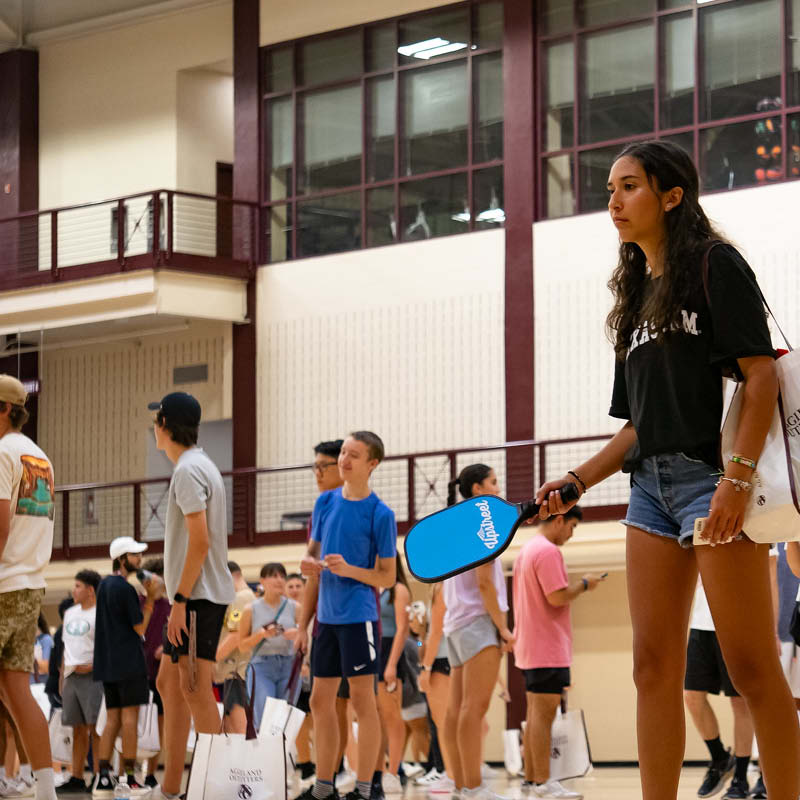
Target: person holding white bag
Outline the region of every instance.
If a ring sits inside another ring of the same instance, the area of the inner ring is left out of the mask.
[[[93,738],[93,751],[96,755],[100,750],[100,738],[94,730],[103,698],[103,684],[93,678],[93,668],[96,622],[96,592],[101,580],[100,574],[92,570],[81,570],[76,574],[72,594],[75,604],[65,611],[62,633],[64,649],[63,663],[62,714],[62,725],[73,727],[72,764],[72,777],[55,791],[57,795],[80,794],[89,791],[83,778],[83,774],[88,754],[90,733]]]
[[[541,517],[563,513],[575,503],[562,503],[559,490],[568,483],[578,484],[580,495],[621,469],[631,474],[631,496],[626,518],[628,595],[633,628],[634,679],[637,687],[637,734],[643,800],[675,800],[685,748],[685,721],[682,697],[688,617],[699,568],[731,680],[751,708],[769,800],[796,800],[800,791],[800,728],[776,650],[766,545],[753,543],[741,531],[753,488],[753,475],[772,421],[778,393],[778,376],[762,298],[753,272],[736,249],[722,241],[700,206],[698,172],[685,150],[668,141],[643,141],[627,145],[612,164],[608,180],[609,211],[620,238],[619,261],[609,283],[615,301],[606,323],[617,356],[610,415],[625,420],[623,427],[599,452],[561,478],[544,483],[537,494]],[[742,404],[731,457],[722,464],[718,458],[722,415],[722,372],[731,370],[741,381]],[[705,520],[703,546],[692,547],[696,520]],[[707,265],[708,300],[703,280]]]
[[[570,603],[588,591],[594,590],[603,578],[591,573],[569,581],[561,549],[572,536],[582,517],[582,510],[574,505],[566,514],[551,517],[539,526],[541,530],[523,546],[515,561],[513,571],[513,592],[515,615],[515,664],[523,672],[526,688],[526,726],[523,740],[525,776],[521,789],[522,793],[540,797],[580,800],[581,794],[565,787],[550,776],[551,729],[565,689],[571,684],[572,638]]]

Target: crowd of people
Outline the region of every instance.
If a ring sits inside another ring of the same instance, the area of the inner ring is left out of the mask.
[[[55,503],[53,468],[46,454],[21,431],[27,419],[25,388],[13,376],[0,376],[0,699],[21,766],[13,777],[6,762],[0,794],[45,800],[90,789],[94,797],[180,797],[189,733],[244,733],[258,723],[269,696],[311,710],[297,743],[303,800],[326,800],[346,791],[347,800],[376,800],[401,792],[409,776],[403,762],[409,737],[416,761],[427,758],[432,768],[415,779],[435,798],[500,800],[485,781],[482,735],[504,652],[513,652],[526,686],[523,796],[578,799],[582,796],[550,776],[550,730],[571,678],[570,603],[599,586],[605,575],[568,576],[561,551],[583,516],[577,502],[594,486],[620,469],[630,475],[626,560],[637,705],[638,753],[643,800],[675,800],[685,748],[685,702],[708,748],[711,761],[698,795],[714,795],[731,775],[725,798],[742,798],[751,793],[746,774],[754,734],[763,776],[751,792],[775,800],[796,800],[800,791],[800,730],[793,696],[800,695],[796,653],[775,640],[779,587],[770,581],[769,547],[752,543],[742,531],[757,464],[778,394],[774,355],[756,277],[739,253],[714,229],[699,203],[698,172],[685,150],[667,141],[644,141],[625,146],[608,174],[609,210],[620,237],[620,259],[609,284],[615,302],[606,322],[617,358],[610,415],[624,421],[621,430],[590,459],[538,489],[539,525],[516,559],[513,578],[514,625],[509,624],[506,582],[499,558],[445,580],[421,606],[413,600],[397,549],[395,514],[369,487],[385,453],[380,436],[365,429],[316,447],[314,467],[319,490],[300,574],[288,575],[280,562],[265,563],[255,591],[228,557],[224,483],[217,468],[197,443],[201,409],[195,397],[176,391],[151,404],[156,445],[172,462],[162,561],[141,562],[147,544],[123,536],[110,543],[111,575],[80,570],[56,637],[40,623],[45,567],[51,557]],[[46,692],[73,731],[72,765],[57,788],[47,723],[30,687],[47,670]],[[722,465],[719,450],[723,374],[735,375],[744,386],[734,454]],[[450,485],[449,502],[502,491],[493,469],[472,463]],[[139,708],[157,708],[160,753],[151,753],[143,775],[137,774]],[[735,722],[733,752],[725,748],[706,695],[722,690],[731,697]],[[789,570],[800,574],[800,545],[784,548]],[[704,546],[694,539],[698,520],[704,520]],[[91,786],[84,780],[91,750]],[[576,500],[560,492],[571,483]]]

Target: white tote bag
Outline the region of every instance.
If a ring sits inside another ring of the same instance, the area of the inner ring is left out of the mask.
[[[207,734],[200,733],[197,737],[187,790],[186,800],[286,800],[286,773],[282,738],[246,739],[243,735]]]
[[[592,768],[590,751],[585,722],[582,710],[570,710],[563,713],[559,708],[552,726],[551,736],[550,779],[559,780],[581,777],[587,774]]]
[[[520,729],[508,729],[503,732],[504,754],[504,765],[507,772],[510,777],[514,778],[519,776],[523,767],[522,753],[520,742]]]
[[[761,299],[789,350],[777,359],[776,368],[779,385],[779,396],[764,445],[751,480],[753,486],[745,516],[743,531],[750,540],[761,543],[771,543],[800,540],[800,504],[797,499],[800,480],[800,353],[794,351],[761,292]],[[725,387],[727,412],[723,414],[720,448],[724,466],[734,452],[736,436],[745,392],[743,386],[734,384]],[[711,252],[718,242],[714,242],[707,251],[702,264],[704,290],[709,309],[711,305],[710,293],[709,258]]]
[[[54,709],[48,725],[51,752],[53,761],[65,763],[71,763],[72,759],[73,741],[73,730],[72,726],[67,726],[62,723],[62,709]]]
[[[744,533],[754,542],[769,543],[800,540],[800,505],[798,494],[800,487],[800,351],[793,350],[779,357],[776,362],[779,385],[779,397],[765,442],[752,478],[753,487],[743,526]],[[744,393],[744,385],[736,385],[722,426],[721,445],[723,464],[733,455]]]
[[[160,740],[158,728],[158,715],[157,708],[153,700],[153,693],[150,691],[148,704],[139,706],[137,725],[137,759],[144,760],[156,755],[160,750]],[[104,696],[103,697],[95,726],[95,730],[98,736],[102,736],[107,720],[107,710]],[[121,736],[118,736],[115,742],[115,748],[120,754],[122,751],[122,743]]]

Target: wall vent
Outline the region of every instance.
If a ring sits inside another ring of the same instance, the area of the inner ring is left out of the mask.
[[[182,384],[203,383],[208,381],[208,364],[193,365],[176,367],[173,370],[173,384],[178,385]]]

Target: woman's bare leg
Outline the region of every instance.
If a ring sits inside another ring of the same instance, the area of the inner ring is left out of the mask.
[[[759,758],[770,800],[797,800],[800,789],[800,731],[793,701],[781,667],[775,643],[775,627],[769,581],[768,546],[742,540],[715,547],[698,547],[695,551],[720,645],[731,680],[746,702],[753,720],[759,747]]]
[[[685,722],[683,697],[688,619],[697,577],[697,568],[692,550],[680,548],[677,541],[628,527],[626,552],[628,596],[633,632],[634,681],[637,689],[637,736],[643,800],[675,800],[685,748]]]

